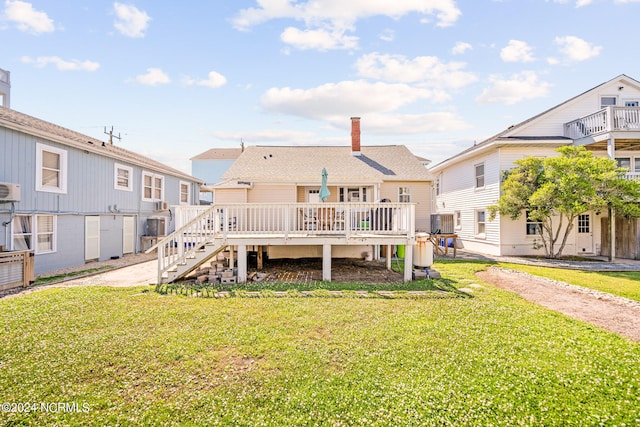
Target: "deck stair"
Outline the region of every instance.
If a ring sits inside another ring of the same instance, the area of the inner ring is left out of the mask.
[[[193,218],[177,230],[164,238],[154,247],[158,249],[158,283],[169,283],[182,278],[213,258],[227,247],[226,238],[227,229],[221,225],[220,216],[218,210],[214,205],[207,209]]]

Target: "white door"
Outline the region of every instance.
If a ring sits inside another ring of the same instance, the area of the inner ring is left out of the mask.
[[[578,216],[577,223],[576,246],[576,250],[577,254],[583,253],[588,254],[593,254],[593,229],[591,221],[591,214],[583,214]]]
[[[307,202],[310,203],[320,203],[321,201],[319,195],[320,190],[318,189],[309,189],[307,192]]]
[[[135,248],[135,218],[131,216],[124,216],[123,219],[123,254],[133,253]]]
[[[99,259],[100,255],[100,216],[85,216],[85,260],[92,260]]]

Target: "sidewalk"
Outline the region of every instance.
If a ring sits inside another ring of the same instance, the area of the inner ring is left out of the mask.
[[[570,269],[599,272],[619,272],[640,271],[640,260],[618,259],[613,262],[609,262],[606,257],[596,256],[584,257],[585,261],[557,259],[559,260],[542,258],[509,256],[494,256],[472,252],[462,249],[457,249],[457,258],[439,256],[433,260],[436,262],[440,259],[462,259],[492,261],[506,263],[521,264],[545,267]]]

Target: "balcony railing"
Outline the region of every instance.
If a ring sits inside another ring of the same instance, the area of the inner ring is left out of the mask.
[[[596,112],[565,124],[564,127],[564,136],[575,140],[607,132],[616,131],[625,131],[627,130],[640,131],[640,107],[606,107]]]
[[[640,172],[627,172],[625,175],[625,179],[628,180],[640,180]]]
[[[404,203],[298,203],[248,204],[230,204],[210,206],[174,206],[177,231],[197,219],[198,231],[205,231],[209,234],[214,233],[218,236],[241,235],[314,235],[349,235],[356,232],[395,235],[414,235],[415,209],[414,204]]]

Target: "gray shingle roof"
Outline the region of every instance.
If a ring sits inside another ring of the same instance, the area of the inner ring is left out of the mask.
[[[99,140],[46,121],[0,106],[0,125],[15,130],[54,141],[61,144],[77,148],[125,162],[132,163],[151,170],[175,176],[194,182],[203,182],[197,178],[149,158],[133,152]]]
[[[235,180],[239,179],[262,182],[285,182],[306,183],[319,181],[322,168],[326,168],[331,182],[368,183],[387,181],[430,181],[429,172],[418,159],[404,146],[361,146],[361,156],[353,156],[349,146],[257,146],[247,148],[223,176],[223,180]]]
[[[210,149],[191,158],[190,160],[234,160],[238,158],[242,152],[242,148],[213,148],[215,149]]]

